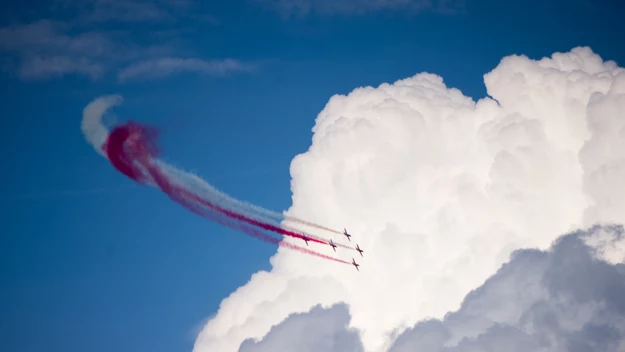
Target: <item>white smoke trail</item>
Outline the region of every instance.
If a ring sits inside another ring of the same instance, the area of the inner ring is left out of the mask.
[[[312,238],[327,242],[330,240],[319,233],[315,234],[295,227],[282,224],[275,220],[290,220],[297,223],[308,225],[321,230],[325,230],[324,228],[315,224],[298,219],[286,219],[284,215],[234,198],[219,190],[197,175],[177,168],[160,160],[154,160],[158,165],[169,178],[185,188],[214,204],[218,204],[222,208],[234,211],[247,217],[291,231],[302,234]],[[353,250],[353,248],[337,243],[340,247]]]
[[[220,191],[197,175],[174,168],[161,162],[160,165],[167,170],[173,176],[179,179],[186,179],[187,186],[204,195],[218,204],[226,206],[231,209],[250,216],[255,217],[264,221],[270,221],[275,224],[280,225],[273,220],[289,222],[300,224],[315,228],[319,230],[331,232],[337,234],[342,234],[342,232],[325,227],[308,221],[293,217],[290,217],[283,213],[272,211],[250,203],[236,199]]]
[[[107,128],[103,125],[101,120],[104,113],[113,106],[121,104],[123,100],[120,95],[111,95],[101,97],[93,101],[86,106],[83,111],[83,118],[81,124],[82,131],[86,139],[100,155],[107,157],[101,149],[102,144],[105,142],[109,132]]]

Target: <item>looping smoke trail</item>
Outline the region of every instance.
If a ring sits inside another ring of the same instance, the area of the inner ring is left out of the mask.
[[[186,173],[175,169],[154,158],[159,152],[155,142],[157,131],[153,128],[132,122],[114,128],[102,144],[101,149],[115,168],[128,177],[139,183],[158,187],[172,199],[191,211],[202,216],[242,231],[252,236],[273,244],[279,245],[308,254],[346,264],[352,263],[329,256],[286,242],[262,232],[264,230],[278,234],[322,244],[328,244],[327,240],[311,235],[299,233],[292,229],[280,227],[253,217],[245,212],[238,212],[227,208],[222,205],[237,206],[245,203],[236,200],[220,192],[215,192],[211,197],[206,197],[211,190],[216,190],[198,177],[188,178],[183,177]],[[204,186],[204,192],[193,192],[194,186]],[[247,210],[258,210],[263,209],[256,206],[248,206]],[[262,210],[266,214],[272,212]],[[202,194],[208,199],[203,199]]]

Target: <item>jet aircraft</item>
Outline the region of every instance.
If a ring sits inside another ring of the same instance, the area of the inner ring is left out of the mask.
[[[365,252],[361,249],[360,248],[358,244],[357,243],[356,249],[361,255],[362,256],[364,255],[361,253]]]
[[[353,257],[352,260],[352,265],[354,265],[359,272],[358,266],[359,268],[359,264],[356,263]]]
[[[333,249],[336,253],[336,249],[337,245],[333,243],[332,239],[330,239],[329,245],[332,246]]]
[[[306,236],[302,236],[302,238],[306,243],[307,247],[308,246],[308,242],[309,238]]]
[[[351,237],[350,239],[351,235],[346,231],[345,227],[344,230],[343,234],[347,237],[349,241],[351,241]]]

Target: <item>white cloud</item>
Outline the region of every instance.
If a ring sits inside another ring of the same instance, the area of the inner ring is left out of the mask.
[[[586,231],[580,231],[559,237],[548,251],[524,249],[514,253],[510,262],[505,264],[481,286],[467,295],[458,311],[448,313],[443,320],[433,319],[421,321],[398,335],[388,352],[468,352],[491,351],[521,352],[532,351],[597,351],[616,352],[625,349],[625,262],[611,263],[603,260],[602,253],[625,244],[623,226],[596,226]],[[292,315],[275,327],[260,341],[245,340],[238,352],[286,351],[362,351],[362,346],[357,335],[348,325],[350,318],[347,306],[342,303],[329,308],[314,307],[310,312]],[[596,243],[590,247],[585,243]]]
[[[162,78],[170,76],[177,73],[186,72],[194,72],[206,75],[215,76],[221,76],[238,72],[248,72],[254,69],[253,65],[241,62],[233,59],[215,60],[206,60],[195,58],[184,58],[167,57],[147,60],[136,63],[129,66],[120,71],[118,75],[118,80],[122,81],[126,81],[130,79],[147,78]]]
[[[579,48],[536,61],[523,56],[509,56],[484,78],[490,97],[475,102],[456,89],[446,87],[440,76],[424,73],[390,84],[356,89],[347,96],[334,95],[316,119],[311,149],[295,158],[291,165],[293,204],[288,214],[337,228],[347,227],[353,234],[352,240],[366,251],[358,273],[354,268],[280,249],[271,260],[273,269],[253,275],[250,281],[222,301],[217,315],[209,321],[197,338],[194,351],[236,351],[246,338],[260,339],[291,314],[308,312],[312,306],[347,302],[351,315],[350,327],[358,329],[365,351],[386,351],[392,342],[390,336],[427,317],[442,318],[446,312],[458,309],[465,295],[493,274],[515,248],[547,248],[558,234],[600,221],[625,222],[622,181],[625,98],[625,72],[613,62],[605,62],[588,48]],[[338,251],[337,255],[350,261],[353,252]],[[315,249],[329,250],[312,244]]]
[[[276,11],[285,17],[289,17],[293,16],[300,17],[308,15],[313,12],[322,15],[331,15],[335,14],[344,15],[361,15],[372,12],[393,11],[401,11],[405,13],[416,13],[427,10],[450,14],[465,10],[465,0],[251,0],[269,9]]]

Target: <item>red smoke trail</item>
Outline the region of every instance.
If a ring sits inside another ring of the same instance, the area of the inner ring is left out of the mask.
[[[315,256],[345,264],[351,264],[351,263],[343,260],[319,253],[297,245],[282,241],[282,238],[273,237],[249,225],[235,221],[233,218],[216,216],[215,212],[202,212],[203,208],[198,207],[196,203],[187,204],[183,199],[177,200],[173,199],[191,211],[201,216],[232,228],[238,229],[254,237],[269,243],[282,246]]]
[[[157,133],[155,129],[140,125],[132,122],[115,128],[109,135],[102,148],[114,167],[130,178],[139,183],[146,184],[152,181],[173,200],[181,204],[196,214],[215,220],[219,217],[210,216],[199,209],[199,205],[206,207],[229,218],[247,223],[268,231],[272,231],[283,235],[323,244],[329,244],[325,241],[310,237],[250,218],[212,203],[189,191],[171,181],[167,176],[153,160],[159,151],[154,142]],[[315,252],[302,247],[287,243],[267,235],[249,226],[242,226],[242,223],[230,222],[225,224],[240,229],[253,236],[274,244],[279,244],[306,253],[347,264],[351,263]]]
[[[190,197],[201,204],[206,206],[229,217],[249,223],[249,224],[257,226],[269,231],[277,232],[278,233],[296,238],[303,239],[305,238],[311,242],[314,242],[324,244],[328,244],[324,241],[320,240],[307,236],[302,235],[282,228],[253,219],[237,213],[233,211],[222,208],[211,203],[201,198],[194,194],[188,193],[189,197]]]

